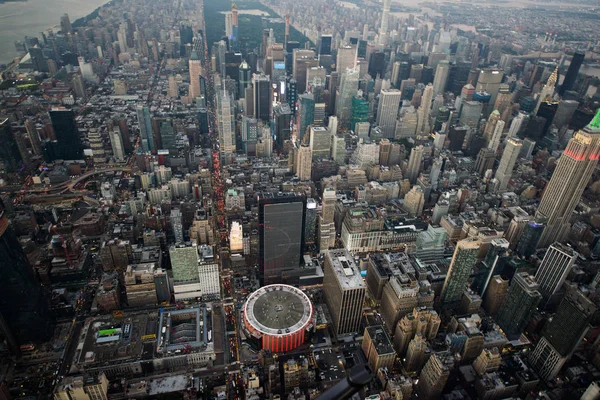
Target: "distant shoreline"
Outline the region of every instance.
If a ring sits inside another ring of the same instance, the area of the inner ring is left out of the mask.
[[[13,35],[10,39],[5,40],[0,53],[0,65],[8,65],[12,63],[15,57],[21,58],[22,56],[15,51],[14,46],[14,41],[23,41],[26,36],[31,36],[40,37],[40,32],[44,32],[51,31],[55,32],[59,29],[59,19],[53,19],[42,21],[37,27],[32,27],[26,31],[20,31],[21,36],[17,37]],[[67,7],[64,7],[64,2],[59,2],[58,7],[64,13],[70,14],[70,17],[78,17],[72,23],[73,27],[83,26],[91,19],[95,17],[99,12],[101,8],[121,0],[101,0],[101,4],[96,3],[94,9],[83,14],[75,13]],[[10,4],[19,4],[18,12],[22,13],[21,9],[24,7],[31,7],[28,5],[30,3],[32,7],[39,7],[39,1],[21,0],[0,0],[0,9],[7,7],[6,12],[10,14],[15,7]]]

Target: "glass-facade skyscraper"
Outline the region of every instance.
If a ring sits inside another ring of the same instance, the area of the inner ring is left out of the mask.
[[[13,172],[16,171],[21,163],[21,157],[8,119],[0,120],[0,140],[2,144],[0,147],[0,161],[4,164],[4,168],[9,172]]]
[[[52,322],[48,304],[43,295],[42,290],[13,230],[4,212],[0,210],[0,276],[0,312],[13,339],[18,345],[48,340],[53,336]]]
[[[263,193],[258,196],[259,212],[259,230],[260,250],[259,248],[261,279],[263,285],[280,283],[283,270],[299,268],[304,242],[306,199],[303,195],[290,192],[279,192],[277,193]]]
[[[72,110],[64,109],[54,109],[49,112],[56,140],[50,143],[49,147],[46,147],[48,161],[52,161],[57,159],[76,160],[83,158],[83,150],[75,118],[75,114]]]

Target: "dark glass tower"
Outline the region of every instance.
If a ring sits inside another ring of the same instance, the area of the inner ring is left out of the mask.
[[[536,309],[542,298],[539,290],[539,286],[533,277],[526,273],[516,273],[512,281],[507,296],[496,317],[497,322],[510,340],[518,339],[527,325],[529,320]]]
[[[260,266],[262,285],[281,283],[281,277],[284,270],[294,269],[299,267],[304,246],[304,226],[306,207],[306,199],[303,195],[290,192],[280,192],[276,193],[263,193],[258,197],[259,211]]]
[[[48,305],[32,269],[4,212],[0,210],[0,273],[2,277],[0,281],[0,312],[10,332],[18,344],[23,344],[48,340],[53,336],[52,324]]]
[[[569,67],[565,76],[563,83],[559,89],[559,93],[562,97],[565,92],[572,89],[575,82],[581,66],[583,62],[585,55],[584,53],[576,52],[574,54]]]
[[[269,77],[262,75],[254,75],[253,80],[254,108],[255,113],[254,117],[268,123],[271,118],[271,86]]]
[[[331,35],[322,35],[320,41],[319,55],[331,55],[331,53],[332,43],[333,39]]]
[[[517,253],[522,257],[528,258],[534,253],[538,243],[540,239],[544,229],[544,225],[537,223],[531,220],[526,226],[517,247]]]
[[[56,159],[75,160],[83,158],[83,151],[76,122],[74,113],[72,110],[62,109],[56,109],[49,112],[56,139],[56,142],[53,142],[53,149],[52,156],[53,160]]]
[[[0,120],[0,141],[2,144],[0,147],[0,160],[4,165],[5,169],[9,172],[13,172],[17,170],[21,164],[21,157],[8,119]]]

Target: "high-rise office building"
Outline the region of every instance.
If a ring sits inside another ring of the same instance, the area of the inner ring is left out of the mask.
[[[307,71],[312,67],[318,67],[318,61],[315,57],[315,52],[312,50],[298,49],[294,49],[293,54],[293,66],[292,77],[296,80],[297,84],[297,89],[298,93],[303,93],[306,91]]]
[[[352,106],[351,119],[349,129],[350,129],[356,132],[357,131],[356,124],[363,122],[369,122],[369,116],[370,110],[369,103],[365,99],[361,97],[356,96],[352,98]]]
[[[343,76],[347,71],[355,68],[356,62],[356,46],[343,46],[338,49],[336,63],[336,70],[340,76]]]
[[[538,111],[542,102],[552,100],[554,95],[555,90],[558,79],[558,65],[548,79],[547,83],[543,87],[541,92],[538,98],[536,106],[534,110],[534,114],[537,114]]]
[[[31,144],[32,150],[34,155],[38,155],[40,156],[43,154],[41,142],[40,137],[35,124],[31,118],[26,119],[24,124]]]
[[[401,100],[401,92],[397,89],[383,89],[380,94],[377,112],[377,117],[376,121],[382,132],[383,138],[394,138],[396,127],[396,121]]]
[[[83,149],[79,133],[75,119],[74,111],[60,108],[62,109],[52,109],[49,113],[56,139],[56,143],[53,147],[53,159],[77,160],[83,158]]]
[[[503,129],[505,124],[503,120],[501,120],[501,116],[498,110],[494,110],[490,115],[486,123],[484,133],[484,137],[486,141],[486,146],[494,151],[497,151],[501,140]]]
[[[447,382],[454,365],[454,357],[448,352],[441,353],[436,353],[432,354],[422,370],[416,387],[416,391],[421,399],[434,399],[440,397]]]
[[[309,94],[303,94],[299,96],[299,102],[297,123],[298,127],[296,133],[298,141],[302,142],[304,137],[308,133],[307,128],[312,124],[314,120],[315,108],[315,102],[313,94],[307,93]]]
[[[142,149],[145,152],[151,151],[155,150],[155,146],[154,142],[152,126],[149,107],[145,106],[142,104],[137,104],[137,116],[138,124],[140,132],[140,137]]]
[[[279,148],[283,148],[283,143],[291,138],[291,129],[292,111],[287,103],[281,103],[273,107],[273,119],[274,129],[276,140],[277,145]]]
[[[509,285],[509,281],[503,278],[499,275],[495,275],[490,280],[485,292],[482,304],[483,307],[490,316],[495,317],[505,300],[508,293]]]
[[[4,210],[0,210],[0,272],[2,276],[0,283],[0,316],[4,321],[8,329],[6,336],[13,337],[11,342],[21,345],[29,343],[49,340],[53,336],[52,321],[50,315],[49,305],[46,301],[41,288],[36,279],[35,274],[25,255],[14,231],[5,214]]]
[[[495,177],[499,181],[498,188],[498,192],[503,192],[507,187],[513,171],[516,162],[522,149],[523,144],[521,140],[516,138],[509,138],[504,149]]]
[[[418,119],[417,124],[416,135],[428,135],[431,129],[430,122],[431,105],[432,105],[434,91],[433,86],[430,84],[425,87],[421,100],[421,103],[417,111]]]
[[[414,372],[418,372],[424,364],[426,358],[427,342],[422,334],[418,333],[413,340],[410,341],[407,352],[406,356],[402,362],[402,369],[408,373]]]
[[[357,69],[350,69],[342,74],[340,86],[336,101],[336,110],[335,115],[338,117],[340,129],[349,128],[350,121],[352,116],[352,101],[358,90],[359,70]]]
[[[560,100],[559,104],[553,119],[552,124],[559,130],[565,126],[569,124],[575,112],[579,106],[579,102],[574,100]]]
[[[338,335],[354,333],[358,331],[362,314],[366,291],[366,284],[361,276],[359,267],[355,263],[353,258],[347,250],[344,249],[328,250],[325,255],[323,286],[323,291],[326,303],[332,319],[335,334]]]
[[[195,101],[199,97],[205,94],[201,93],[200,84],[200,77],[202,74],[202,66],[201,61],[196,53],[197,52],[192,52],[189,61],[190,86],[189,93],[190,97]]]
[[[562,84],[559,89],[559,93],[562,97],[566,91],[572,90],[581,66],[585,57],[585,53],[579,52],[575,52],[572,58],[568,69]]]
[[[319,54],[320,55],[331,55],[331,51],[332,47],[333,39],[332,35],[322,35],[320,39]]]
[[[263,193],[258,196],[259,216],[259,252],[262,283],[265,285],[270,284],[281,283],[282,271],[289,269],[295,269],[299,267],[304,244],[304,227],[306,204],[305,196],[289,192],[280,192],[276,193]]]
[[[446,230],[441,227],[435,227],[430,224],[427,229],[419,234],[416,240],[416,255],[417,259],[424,263],[433,262],[442,258],[443,258],[445,249],[445,243],[447,236]]]
[[[539,206],[536,211],[536,217],[544,220],[546,225],[537,247],[545,247],[556,241],[561,241],[563,237],[569,230],[569,221],[572,213],[578,203],[600,159],[600,109],[595,117],[583,130],[579,130],[569,142],[565,150],[557,161],[557,165],[545,190]]]
[[[492,106],[495,104],[496,100],[504,75],[503,71],[496,68],[486,68],[480,70],[479,76],[477,78],[477,83],[475,89],[476,92],[486,92],[490,96],[488,104]],[[490,108],[492,107],[486,107],[487,111],[484,111],[485,115],[483,116],[487,117],[492,110]]]
[[[420,145],[413,148],[410,155],[409,160],[407,167],[406,173],[406,177],[411,183],[415,183],[419,175],[423,158],[424,146]]]
[[[3,164],[6,171],[9,172],[14,172],[18,170],[21,164],[22,160],[18,145],[8,119],[0,120],[0,139],[2,143],[0,147],[0,160]]]
[[[546,301],[561,288],[567,276],[570,272],[577,258],[577,254],[572,248],[560,243],[556,242],[549,247],[535,275],[535,278],[540,287],[540,291]]]
[[[471,100],[469,101],[464,101],[462,104],[462,109],[460,115],[460,124],[464,126],[465,125],[472,129],[472,130],[476,130],[479,125],[483,109],[483,103],[477,101]]]
[[[465,290],[469,277],[476,263],[481,246],[481,242],[476,238],[468,238],[458,242],[441,292],[441,305],[452,307],[461,300],[462,295]]]
[[[310,134],[309,141],[313,160],[322,159],[329,159],[330,154],[332,137],[331,133],[328,128],[322,127],[318,127],[312,126],[310,129]]]
[[[595,304],[577,289],[572,287],[567,293],[559,305],[557,310],[551,321],[547,323],[542,332],[543,336],[529,357],[529,362],[536,372],[546,381],[554,378],[579,344],[589,327],[589,323],[596,309]]]
[[[225,89],[217,93],[217,106],[218,116],[217,116],[220,150],[222,154],[230,154],[234,153],[236,149],[235,136],[235,109],[232,103],[232,99]]]
[[[296,176],[301,180],[307,181],[311,179],[312,165],[312,152],[311,147],[307,144],[301,144],[298,149],[296,155],[295,165],[296,171]]]
[[[111,146],[113,153],[114,158],[118,161],[125,161],[125,153],[120,131],[117,127],[113,127],[112,131],[109,134]]]
[[[536,309],[542,298],[539,291],[539,287],[534,277],[524,272],[519,272],[514,275],[504,302],[500,308],[496,317],[496,321],[510,340],[518,339],[523,332],[529,321],[533,313]]]
[[[253,85],[254,109],[254,118],[265,122],[269,122],[271,118],[272,96],[272,91],[269,77],[263,74],[255,74],[252,81]]]
[[[479,274],[472,283],[471,288],[481,296],[485,293],[491,279],[494,274],[497,274],[500,269],[503,262],[502,259],[505,257],[510,245],[510,243],[505,238],[495,238],[497,239],[492,239],[489,245],[487,253],[480,267]]]
[[[388,30],[389,19],[389,15],[391,8],[391,0],[384,0],[383,2],[383,6],[381,23],[379,32],[380,36],[384,36],[387,34]]]
[[[433,83],[434,97],[440,94],[444,94],[445,90],[448,80],[450,69],[450,65],[448,61],[442,59],[437,66]]]
[[[245,60],[239,65],[238,82],[239,87],[238,91],[240,98],[245,98],[245,89],[251,84],[252,78],[252,70],[249,64]]]
[[[60,21],[61,31],[66,35],[70,33],[72,33],[72,27],[69,16],[66,13],[61,16]]]
[[[534,253],[537,246],[545,228],[545,225],[534,221],[529,221],[525,227],[522,235],[517,245],[516,251],[521,257],[528,258]]]

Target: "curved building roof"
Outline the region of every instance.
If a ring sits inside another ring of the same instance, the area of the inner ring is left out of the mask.
[[[313,306],[306,294],[300,290],[292,286],[275,284],[262,287],[250,295],[244,307],[245,313],[245,317],[252,327],[262,334],[275,335],[288,335],[301,329],[305,329],[311,321],[313,313]]]

